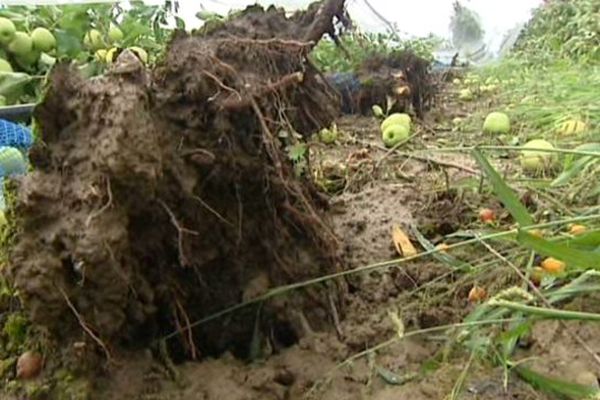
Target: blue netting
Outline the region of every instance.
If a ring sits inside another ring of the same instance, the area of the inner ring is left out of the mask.
[[[6,207],[4,192],[4,178],[16,174],[24,174],[27,170],[26,151],[30,148],[33,143],[33,136],[30,130],[20,125],[4,120],[0,119],[0,210],[4,211]]]
[[[0,146],[5,146],[28,149],[33,143],[33,136],[29,129],[20,125],[0,119]]]

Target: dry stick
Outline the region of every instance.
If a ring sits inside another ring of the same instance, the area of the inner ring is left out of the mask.
[[[68,306],[74,314],[83,330],[101,347],[105,354],[109,363],[112,363],[112,357],[110,352],[107,347],[97,335],[93,331],[87,324],[77,310],[70,300],[68,296],[61,286],[57,288],[61,293],[65,300]]]
[[[101,208],[97,211],[89,215],[86,221],[86,228],[90,224],[92,220],[96,218],[106,211],[112,204],[113,198],[110,181],[110,177],[106,175],[107,192],[108,196],[108,200],[106,204]]]
[[[169,216],[171,220],[171,222],[178,231],[178,243],[179,259],[181,266],[185,267],[188,266],[188,261],[184,251],[183,241],[183,237],[184,233],[196,236],[200,233],[182,227],[179,223],[173,212],[170,209],[162,200],[159,200],[160,203],[165,210]]]
[[[484,240],[480,240],[480,243],[484,245],[489,251],[513,269],[516,274],[526,283],[547,308],[551,309],[555,309],[543,294],[520,270],[517,266],[497,251]],[[572,338],[581,345],[586,352],[600,365],[600,358],[586,342],[563,321],[559,321],[559,323]]]
[[[371,11],[383,22],[388,26],[388,28],[391,32],[396,38],[396,39],[400,39],[400,37],[397,31],[391,22],[388,20],[372,6],[368,0],[364,0],[364,2]]]
[[[482,174],[480,172],[466,166],[452,162],[433,159],[425,156],[420,156],[399,151],[399,150],[388,149],[380,145],[358,140],[360,144],[372,146],[380,150],[388,152],[392,150],[397,154],[401,156],[409,158],[422,162],[427,163],[431,163],[450,168],[458,169],[469,173],[478,176]]]

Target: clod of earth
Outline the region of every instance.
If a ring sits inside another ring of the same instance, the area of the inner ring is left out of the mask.
[[[249,355],[257,313],[257,306],[244,308],[224,319],[216,319],[191,329],[185,327],[220,310],[240,303],[258,278],[266,285],[259,291],[336,272],[340,267],[338,242],[324,213],[327,203],[309,178],[298,178],[276,134],[283,125],[307,135],[332,122],[338,111],[334,93],[322,82],[306,55],[325,32],[332,32],[335,18],[347,23],[342,0],[330,0],[312,5],[288,18],[282,9],[254,6],[213,29],[193,35],[176,33],[161,63],[150,72],[130,51],[124,51],[105,76],[86,80],[67,65],[58,65],[50,76],[47,94],[35,111],[42,138],[30,151],[33,171],[18,184],[15,215],[20,224],[7,268],[32,322],[47,328],[66,348],[85,336],[89,346],[101,348],[108,354],[111,347],[150,342],[173,332],[168,347],[179,359],[219,354],[227,349],[242,357]],[[306,332],[306,327],[316,330],[328,326],[332,309],[344,314],[339,295],[344,288],[342,281],[327,288],[313,287],[261,304],[258,328],[268,334],[274,347],[290,346]],[[97,47],[99,36],[91,33],[87,44]]]

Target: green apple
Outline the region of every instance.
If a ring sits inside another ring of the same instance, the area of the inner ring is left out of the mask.
[[[385,146],[389,148],[395,146],[399,143],[404,141],[408,139],[410,135],[409,129],[406,125],[399,123],[389,126],[383,131],[382,138]]]
[[[108,34],[109,41],[112,43],[119,42],[122,40],[124,36],[123,33],[119,27],[111,23]]]
[[[17,31],[14,36],[14,37],[7,47],[9,51],[17,56],[23,56],[27,55],[32,52],[33,48],[33,42],[30,36],[26,32]]]
[[[464,88],[466,89],[462,89],[459,93],[459,98],[460,100],[469,101],[473,100],[474,97],[472,91],[468,88]]]
[[[509,117],[505,113],[499,112],[491,112],[486,118],[483,125],[483,131],[487,133],[500,134],[509,134],[511,125]]]
[[[12,41],[16,32],[16,28],[13,22],[9,19],[0,16],[0,44],[6,45]]]
[[[89,48],[93,50],[97,50],[102,48],[105,46],[103,38],[101,32],[96,29],[92,29],[87,32],[84,38],[84,45]]]
[[[5,96],[0,95],[0,107],[6,106],[7,104],[7,100]]]
[[[404,125],[410,133],[411,123],[411,119],[409,115],[404,113],[394,113],[387,117],[381,124],[380,128],[383,133],[388,127],[394,125],[398,125],[396,124]]]
[[[10,63],[4,59],[0,58],[0,72],[14,72]]]
[[[135,46],[131,46],[133,47],[129,47],[129,51],[130,50],[135,53],[138,57],[143,63],[147,63],[148,61],[148,55],[146,51],[142,48]]]
[[[51,50],[56,47],[56,40],[53,34],[46,28],[39,27],[32,30],[31,36],[33,43],[34,48],[38,50],[43,52],[47,52]]]
[[[326,144],[333,144],[337,139],[337,130],[333,129],[323,128],[319,133],[319,137],[322,142]]]
[[[558,160],[557,154],[554,152],[539,151],[542,150],[554,150],[554,146],[548,141],[541,139],[536,139],[528,142],[521,147],[524,149],[521,153],[520,162],[522,167],[525,172],[533,173],[540,172],[553,168]],[[541,149],[539,150],[526,150],[528,149]]]
[[[24,68],[28,68],[36,64],[39,59],[41,54],[38,50],[33,50],[28,53],[23,55],[17,55],[16,54],[15,59],[20,66]]]
[[[382,108],[378,105],[373,105],[372,107],[372,111],[375,117],[379,118],[383,118],[385,115]]]

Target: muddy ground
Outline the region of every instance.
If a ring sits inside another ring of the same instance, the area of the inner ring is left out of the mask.
[[[480,226],[476,213],[484,204],[506,217],[497,201],[477,190],[480,174],[471,158],[450,153],[416,157],[411,149],[468,141],[479,133],[455,130],[451,121],[491,102],[460,104],[451,84],[443,85],[433,108],[415,121],[412,141],[394,152],[382,147],[376,118],[351,116],[335,119],[340,135],[333,145],[309,139],[309,168],[300,177],[288,159],[283,138],[294,140],[293,128],[306,134],[334,122],[336,99],[305,59],[314,41],[333,30],[332,17],[344,22],[340,1],[330,0],[331,9],[312,7],[288,20],[282,10],[251,8],[244,18],[211,29],[207,37],[176,35],[162,64],[148,72],[131,53],[125,52],[106,76],[85,81],[66,67],[55,71],[45,100],[36,112],[44,134],[30,155],[36,170],[19,183],[13,217],[22,224],[15,230],[7,272],[23,303],[2,308],[24,314],[33,324],[36,342],[24,341],[14,348],[2,343],[11,355],[0,364],[6,399],[266,400],[327,399],[441,399],[447,397],[473,399],[542,399],[546,398],[500,367],[492,367],[457,345],[458,331],[435,331],[435,327],[458,323],[476,306],[467,299],[473,285],[483,285],[491,295],[519,281],[507,266],[466,274],[432,257],[379,268],[292,290],[188,328],[190,324],[242,301],[255,299],[275,288],[398,258],[391,231],[398,226],[417,244],[419,234],[435,246],[454,232]],[[518,358],[536,357],[531,364],[540,372],[593,384],[600,370],[560,324],[539,323]],[[42,351],[46,362],[40,376],[27,381],[15,381],[15,356],[30,346]],[[575,327],[592,351],[600,351],[600,341],[589,326]],[[477,250],[452,251],[456,259],[478,259]],[[466,364],[471,367],[464,383],[457,388]],[[410,335],[410,331],[431,329],[428,334]]]
[[[331,399],[418,400],[447,398],[453,391],[469,358],[460,348],[448,352],[448,336],[440,334],[421,335],[394,342],[371,354],[356,355],[396,337],[396,328],[389,313],[401,315],[407,331],[459,322],[474,306],[467,301],[467,292],[474,285],[473,277],[463,276],[437,260],[422,260],[368,273],[350,276],[345,318],[325,331],[310,332],[292,347],[273,352],[265,359],[248,363],[228,354],[218,358],[180,364],[169,370],[146,352],[126,355],[124,365],[112,371],[111,377],[97,382],[105,390],[95,393],[98,399],[203,399],[262,400]],[[336,145],[326,145],[316,140],[311,141],[312,173],[321,179],[322,187],[332,190],[330,215],[343,250],[344,268],[350,269],[398,257],[391,238],[392,229],[396,224],[408,231],[415,226],[434,242],[457,230],[477,226],[477,211],[482,204],[500,208],[495,201],[456,190],[466,181],[476,178],[476,164],[468,156],[436,155],[435,162],[410,159],[410,148],[460,141],[465,133],[452,129],[451,119],[491,105],[483,103],[465,105],[457,101],[452,85],[444,85],[441,107],[416,124],[416,138],[396,155],[381,147],[377,119],[369,117],[346,116],[336,121],[341,133]],[[541,373],[597,387],[598,365],[572,336],[577,332],[593,352],[600,353],[600,342],[595,325],[574,323],[568,332],[556,322],[538,322],[528,340],[529,344],[518,351],[516,359],[530,360],[528,365]],[[476,360],[456,399],[552,399],[502,369]],[[512,285],[516,280],[509,269],[498,269],[476,277],[491,293]],[[594,299],[586,299],[569,305],[571,309],[589,311]],[[473,254],[463,254],[464,259],[473,259]]]

